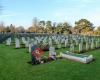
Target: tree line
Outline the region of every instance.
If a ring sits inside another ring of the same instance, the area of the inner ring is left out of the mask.
[[[80,20],[75,22],[75,26],[71,26],[68,22],[60,22],[58,23],[50,21],[46,21],[42,20],[40,21],[35,17],[33,20],[32,25],[27,29],[26,29],[22,26],[17,27],[12,24],[8,26],[4,26],[4,24],[2,21],[0,24],[0,32],[3,33],[11,32],[12,33],[18,33],[19,32],[24,33],[25,32],[30,33],[34,32],[32,33],[49,33],[64,34],[75,34],[90,35],[100,35],[100,26],[96,27],[98,28],[96,30],[93,24],[93,23],[86,19],[80,19]]]

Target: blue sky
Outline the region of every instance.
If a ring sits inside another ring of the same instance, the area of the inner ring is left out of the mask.
[[[0,0],[0,4],[2,4],[3,8],[3,10],[1,14],[0,15],[0,21],[6,22],[5,23],[5,25],[8,25],[12,23],[13,24],[17,26],[22,25],[23,27],[24,25],[26,29],[28,27],[32,24],[32,20],[35,16],[36,17],[41,20],[50,20],[54,22],[61,22],[66,21],[70,23],[70,24],[74,26],[75,21],[77,21],[82,18],[85,18],[89,20],[94,23],[95,27],[96,26],[100,25],[100,0]]]

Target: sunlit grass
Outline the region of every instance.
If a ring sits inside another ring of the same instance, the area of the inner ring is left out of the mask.
[[[30,53],[27,53],[27,49],[23,48],[19,49],[15,49],[15,47],[13,46],[7,46],[4,44],[0,44],[0,80],[99,80],[100,78],[99,73],[100,75],[100,49],[94,50],[93,52],[93,50],[86,53],[87,54],[92,54],[94,56],[95,60],[96,61],[94,61],[89,64],[84,64],[77,62],[76,62],[69,60],[66,59],[53,61],[51,62],[39,65],[31,65],[26,62],[29,61],[30,61]],[[57,53],[62,52],[60,51],[65,51],[68,49],[66,48],[62,48],[58,50],[57,49]],[[48,51],[44,54],[47,55],[48,55]]]

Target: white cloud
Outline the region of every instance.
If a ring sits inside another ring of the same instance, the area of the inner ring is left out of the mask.
[[[20,16],[24,14],[20,12],[16,12],[12,11],[14,12],[8,10],[4,10],[2,14],[0,16],[1,18],[5,18],[9,17]]]
[[[72,0],[75,1],[83,3],[92,3],[96,1],[99,1],[97,0]]]
[[[4,14],[0,16],[2,18],[4,18],[13,16],[15,15],[8,14]]]

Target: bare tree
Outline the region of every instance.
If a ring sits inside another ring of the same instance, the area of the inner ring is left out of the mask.
[[[5,29],[4,22],[1,22],[0,25],[0,32],[4,32],[4,27]]]

